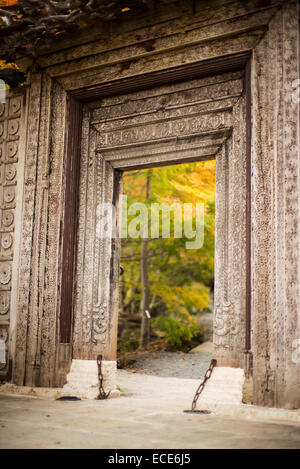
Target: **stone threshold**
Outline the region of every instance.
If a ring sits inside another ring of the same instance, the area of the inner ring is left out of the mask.
[[[62,388],[52,388],[40,387],[20,386],[10,383],[5,383],[0,386],[0,395],[10,395],[24,397],[24,396],[37,398],[48,399],[57,399],[61,397],[66,396],[66,394]],[[109,399],[115,397],[119,397],[121,392],[117,389],[112,391],[108,398]],[[83,400],[91,400],[90,398],[80,398]],[[92,400],[98,400],[96,398]]]
[[[277,423],[296,424],[300,424],[300,409],[291,410],[279,408],[268,408],[249,404],[229,405],[216,404],[216,405],[211,404],[207,406],[203,405],[199,402],[197,409],[202,409],[209,410],[212,414],[221,415],[227,417],[231,417],[243,420],[260,421]]]
[[[244,420],[261,421],[268,422],[292,424],[300,424],[300,409],[294,410],[275,408],[269,408],[246,404],[232,405],[212,404],[206,405],[199,400],[198,409],[204,408],[203,409],[211,411],[212,414]],[[8,395],[16,397],[26,397],[46,399],[57,399],[63,395],[62,388],[46,388],[38,387],[18,386],[10,383],[6,383],[0,386],[0,395]],[[121,391],[121,398],[126,396]],[[199,414],[197,418],[201,418]]]
[[[10,383],[5,383],[0,386],[0,394],[11,395],[23,397],[26,396],[38,398],[46,398],[51,399],[49,398],[58,399],[61,395],[62,388],[52,388],[40,387],[20,386]]]

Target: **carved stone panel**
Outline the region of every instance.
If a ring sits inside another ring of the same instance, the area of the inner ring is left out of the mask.
[[[296,408],[300,408],[300,362],[296,353],[298,341],[300,337],[300,312],[299,239],[300,235],[299,212],[300,205],[299,182],[299,171],[300,125],[299,102],[292,97],[295,92],[293,81],[300,78],[299,49],[300,40],[299,17],[299,2],[287,2],[270,23],[268,32],[255,50],[253,57],[253,172],[253,293],[252,297],[253,311],[253,367],[254,403],[259,405]]]
[[[226,142],[216,157],[216,205],[215,228],[215,287],[214,310],[214,337],[215,357],[220,365],[242,367],[245,345],[246,323],[245,325],[246,311],[246,231],[247,227],[246,218],[246,193],[247,189],[246,176],[246,130],[245,97],[242,96],[233,111],[233,119],[234,123],[232,135]]]
[[[86,110],[83,131],[80,194],[75,313],[74,330],[74,359],[95,359],[98,352],[108,361],[116,358],[118,268],[119,240],[103,236],[107,215],[100,210],[101,204],[113,201],[116,205],[120,186],[119,171],[141,167],[217,158],[217,189],[218,197],[216,269],[215,348],[218,358],[228,365],[239,366],[243,358],[245,299],[245,275],[241,274],[245,263],[245,221],[244,212],[246,183],[245,176],[245,109],[244,100],[241,96],[243,91],[243,71],[200,79],[105,99],[99,104],[93,104],[91,111]],[[237,288],[236,283],[240,275],[240,283]]]
[[[0,168],[0,338],[6,345],[5,363],[0,363],[0,375],[4,376],[7,374],[9,365],[9,334],[11,306],[12,277],[13,267],[15,224],[15,213],[17,197],[17,178],[19,155],[19,147],[23,102],[23,94],[19,95],[8,95],[5,103],[0,103],[0,159],[1,163]]]

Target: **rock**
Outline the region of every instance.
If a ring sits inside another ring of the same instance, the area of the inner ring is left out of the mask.
[[[213,353],[213,343],[209,341],[206,341],[189,351],[189,353],[196,353],[194,354],[201,353]]]

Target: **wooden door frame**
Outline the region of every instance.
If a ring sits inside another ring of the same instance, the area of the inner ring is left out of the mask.
[[[78,192],[80,168],[80,145],[82,108],[85,103],[116,95],[143,90],[171,83],[181,82],[186,80],[241,70],[245,70],[246,116],[247,182],[246,197],[246,270],[246,330],[245,349],[246,353],[250,353],[251,347],[251,62],[252,52],[233,54],[169,69],[117,80],[102,84],[95,87],[84,89],[79,89],[68,93],[67,120],[67,141],[65,159],[65,209],[63,233],[62,237],[63,243],[61,289],[60,316],[59,320],[60,340],[63,344],[72,344],[73,311],[74,297],[74,278],[75,266],[78,201],[79,196]]]

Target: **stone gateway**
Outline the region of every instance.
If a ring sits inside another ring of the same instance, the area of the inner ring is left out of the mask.
[[[155,2],[156,9],[130,15],[108,24],[97,21],[36,50],[35,57],[24,53],[16,61],[27,77],[26,85],[12,89],[0,106],[1,208],[0,306],[1,378],[22,386],[63,387],[65,393],[91,398],[98,394],[96,356],[103,355],[104,388],[114,391],[116,387],[116,362],[120,239],[98,236],[102,229],[99,205],[112,202],[117,213],[115,230],[118,234],[123,171],[189,161],[216,159],[216,175],[214,355],[220,368],[237,369],[238,378],[243,380],[243,402],[270,407],[300,408],[300,293],[300,11],[299,2],[291,0],[240,0],[184,1],[163,0]]]

